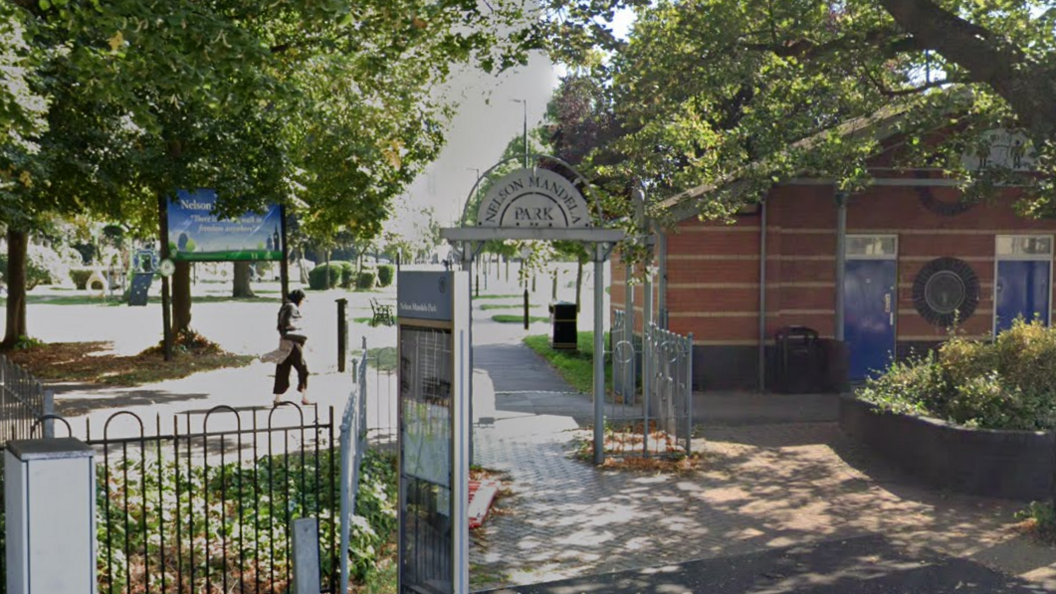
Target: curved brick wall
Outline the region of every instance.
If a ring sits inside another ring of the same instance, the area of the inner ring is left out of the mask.
[[[1052,434],[1039,432],[984,430],[958,427],[939,420],[877,411],[875,405],[844,395],[839,402],[839,423],[841,430],[854,439],[866,445],[905,472],[936,486],[967,494],[1023,500],[1042,500],[1050,496],[1056,450]]]

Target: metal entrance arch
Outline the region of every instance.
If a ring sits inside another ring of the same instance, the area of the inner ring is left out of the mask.
[[[463,211],[461,227],[441,229],[441,236],[455,248],[464,269],[468,270],[487,240],[573,241],[592,244],[592,258],[594,266],[594,391],[594,463],[601,464],[604,460],[604,415],[605,393],[604,352],[604,265],[616,243],[624,238],[624,230],[597,227],[603,223],[599,202],[589,181],[567,162],[551,155],[531,154],[502,159],[477,179],[467,198]],[[485,179],[491,183],[484,198],[477,206],[475,225],[468,225],[470,210],[479,187]],[[508,163],[523,160],[525,167],[508,169]],[[591,200],[582,194],[585,189]]]

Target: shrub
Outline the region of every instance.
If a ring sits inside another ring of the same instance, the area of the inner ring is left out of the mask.
[[[345,289],[351,289],[352,287],[355,276],[355,268],[353,264],[345,262],[341,270],[341,287]]]
[[[314,290],[325,290],[336,287],[341,283],[343,269],[347,266],[351,266],[349,262],[335,261],[329,262],[331,263],[318,265],[308,272],[309,280],[309,287]]]
[[[1038,321],[1016,320],[1011,328],[990,342],[953,338],[933,353],[903,362],[894,362],[881,377],[868,381],[858,394],[862,398],[890,411],[931,416],[963,425],[994,429],[1047,430],[1056,427],[1056,329],[1047,328]]]
[[[378,267],[377,275],[378,277],[378,285],[381,287],[387,287],[391,285],[394,279],[395,271],[395,267],[391,265],[382,265]]]
[[[71,279],[78,290],[86,290],[88,280],[93,273],[93,270],[87,269],[70,269],[70,275]]]
[[[372,270],[366,269],[360,272],[359,272],[356,278],[356,290],[369,290],[374,288],[376,280],[376,273]]]

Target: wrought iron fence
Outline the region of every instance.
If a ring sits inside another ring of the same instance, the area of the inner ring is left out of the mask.
[[[6,446],[7,442],[50,434],[51,423],[41,421],[54,413],[52,393],[45,390],[39,380],[4,356],[0,354],[0,449]],[[6,576],[6,535],[0,523],[0,594],[7,592]],[[0,455],[0,493],[3,493],[3,462],[4,456]],[[4,519],[4,501],[0,498],[0,519]]]
[[[54,413],[51,393],[45,390],[39,380],[4,356],[0,354],[0,447],[5,446],[8,441],[30,438],[34,431],[34,427],[43,416]]]
[[[152,429],[139,416],[123,410],[107,418],[100,437],[86,421],[86,442],[99,452],[98,478],[99,540],[99,591],[106,594],[135,593],[275,594],[285,592],[291,579],[291,521],[308,515],[319,519],[321,574],[324,592],[337,592],[339,562],[337,458],[333,409],[302,408],[291,402],[274,408],[235,408],[224,406],[174,415],[169,429],[157,415]]]

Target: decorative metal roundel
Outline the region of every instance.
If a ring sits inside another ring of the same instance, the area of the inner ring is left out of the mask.
[[[946,200],[939,198],[935,193],[933,187],[925,186],[916,186],[915,188],[920,202],[927,210],[941,216],[953,216],[961,214],[972,208],[974,203],[963,200],[959,194],[952,199]],[[927,179],[927,174],[917,171],[916,176],[921,179]]]
[[[921,203],[927,210],[941,216],[953,216],[961,214],[972,208],[974,204],[958,198],[951,200],[945,200],[941,199],[934,194],[933,188],[925,187],[917,187],[916,189]]]
[[[973,314],[979,302],[979,280],[972,268],[964,261],[950,257],[943,257],[928,262],[915,277],[913,288],[913,302],[919,314],[935,326],[946,327],[952,326],[955,322],[962,322]]]

